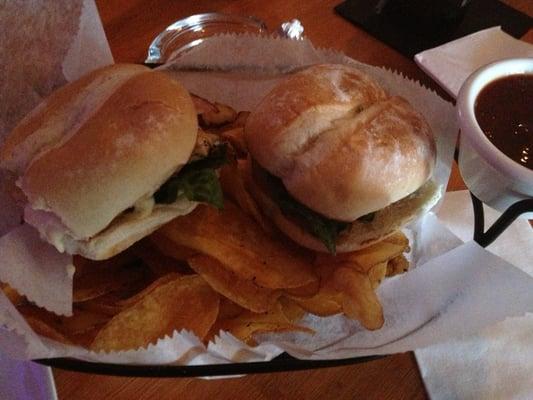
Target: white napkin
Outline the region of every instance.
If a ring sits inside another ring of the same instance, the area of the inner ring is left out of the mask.
[[[429,396],[434,399],[533,399],[533,313],[524,317],[508,319],[484,330],[477,335],[466,337],[415,351],[416,356]],[[493,243],[487,249],[533,276],[533,230],[527,220],[518,219]],[[439,213],[439,217],[453,233],[465,241],[471,240],[473,233],[473,215],[468,191],[448,192]],[[485,206],[486,228],[500,215],[499,213]]]
[[[432,49],[427,50],[415,55],[415,60],[419,67],[430,76],[453,97],[457,97],[460,87],[469,75],[482,66],[501,59],[517,57],[533,57],[533,45],[516,39],[502,31],[500,27],[492,27],[472,34]]]

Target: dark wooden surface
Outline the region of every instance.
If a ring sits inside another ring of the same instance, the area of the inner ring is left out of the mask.
[[[276,399],[423,399],[427,398],[413,353],[405,353],[362,364],[315,370],[256,375],[252,375],[237,379],[211,380],[190,379],[122,378],[83,374],[54,369],[54,373],[59,399],[123,398],[128,399]],[[422,82],[444,96],[444,92],[433,83],[413,62],[335,14],[333,8],[340,0],[311,0],[295,2],[284,0],[275,0],[267,2],[250,0],[179,1],[175,0],[101,0],[97,3],[108,39],[116,62],[144,62],[148,45],[158,33],[171,23],[189,15],[206,12],[220,12],[243,15],[253,15],[263,20],[272,31],[281,23],[297,17],[305,28],[305,34],[316,46],[332,48],[342,51],[349,56],[366,63],[392,68]],[[507,3],[525,13],[533,14],[533,2],[529,0],[508,0]],[[464,189],[464,185],[456,168],[454,167],[448,190]],[[523,39],[533,44],[533,32],[529,31]]]

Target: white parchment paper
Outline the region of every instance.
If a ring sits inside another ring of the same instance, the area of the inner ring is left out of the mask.
[[[260,338],[260,345],[252,349],[224,332],[206,347],[188,332],[176,332],[143,350],[96,355],[79,348],[57,344],[26,331],[16,315],[1,308],[5,302],[0,301],[0,321],[6,328],[5,340],[14,341],[20,339],[17,356],[27,358],[69,356],[95,361],[147,364],[178,363],[188,365],[216,363],[269,360],[284,351],[301,358],[341,358],[362,355],[396,353],[423,347],[461,333],[474,332],[507,316],[520,315],[533,309],[533,278],[471,242],[464,244],[450,232],[431,214],[410,227],[414,240],[414,269],[407,274],[389,279],[379,289],[379,295],[384,307],[386,324],[381,330],[372,332],[364,330],[359,323],[340,316],[321,318],[307,315],[302,322],[316,330],[316,335],[300,334],[266,335]],[[457,130],[453,107],[425,88],[395,72],[361,64],[339,53],[314,48],[310,42],[248,36],[219,36],[206,41],[175,62],[167,71],[193,92],[211,100],[229,104],[240,110],[250,110],[266,92],[287,73],[310,64],[322,62],[338,62],[352,64],[372,75],[391,93],[404,96],[425,115],[436,136],[439,155],[434,180],[445,188],[450,172]],[[0,350],[4,347],[4,336],[0,336]],[[7,267],[0,260],[0,270]]]
[[[7,133],[30,111],[54,90],[68,82],[76,79],[93,69],[113,63],[113,59],[94,0],[11,0],[0,3],[0,49],[3,55],[0,62],[0,144]]]
[[[113,63],[113,59],[94,0],[34,0],[28,1],[14,0],[0,5],[0,48],[5,55],[0,62],[0,76],[10,79],[0,79],[0,145],[8,132],[30,111],[55,89],[70,81],[76,80],[91,70]],[[30,228],[16,228],[22,221],[23,208],[14,202],[9,195],[11,182],[4,172],[0,172],[0,281],[7,283],[36,303],[53,312],[64,315],[72,315],[72,280],[73,270],[71,257],[58,254],[52,247],[40,242],[37,234]]]

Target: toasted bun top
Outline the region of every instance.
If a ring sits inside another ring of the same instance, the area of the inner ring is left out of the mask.
[[[90,238],[106,227],[117,215],[145,196],[149,196],[180,167],[187,162],[195,145],[197,133],[197,118],[190,95],[181,85],[164,74],[138,65],[113,65],[95,71],[55,92],[20,123],[9,136],[0,152],[0,166],[20,175],[19,183],[32,208],[53,212],[78,240]]]
[[[245,137],[251,156],[264,168],[281,179],[290,194],[302,203],[319,213],[333,219],[350,222],[364,215],[382,208],[412,193],[424,184],[431,174],[435,161],[435,144],[428,124],[404,99],[387,95],[383,89],[367,75],[353,68],[342,65],[316,65],[289,77],[273,89],[261,102],[248,119],[245,128]]]

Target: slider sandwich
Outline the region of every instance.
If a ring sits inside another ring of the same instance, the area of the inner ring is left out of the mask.
[[[200,201],[221,208],[223,199],[216,171],[225,161],[225,146],[209,135],[198,132],[197,116],[191,96],[180,84],[166,75],[138,65],[119,64],[99,69],[56,91],[26,117],[9,135],[0,150],[0,166],[14,176],[19,193],[23,194],[25,222],[37,229],[42,237],[61,251],[96,260],[106,259],[120,252],[174,218],[191,212]]]
[[[353,251],[370,245],[383,239],[430,209],[440,197],[442,191],[431,179],[436,160],[436,145],[429,126],[422,116],[403,98],[389,95],[371,78],[357,69],[342,65],[316,65],[294,74],[278,84],[260,103],[247,119],[244,135],[251,158],[248,183],[254,196],[265,213],[284,234],[297,243],[310,249],[332,253]]]

